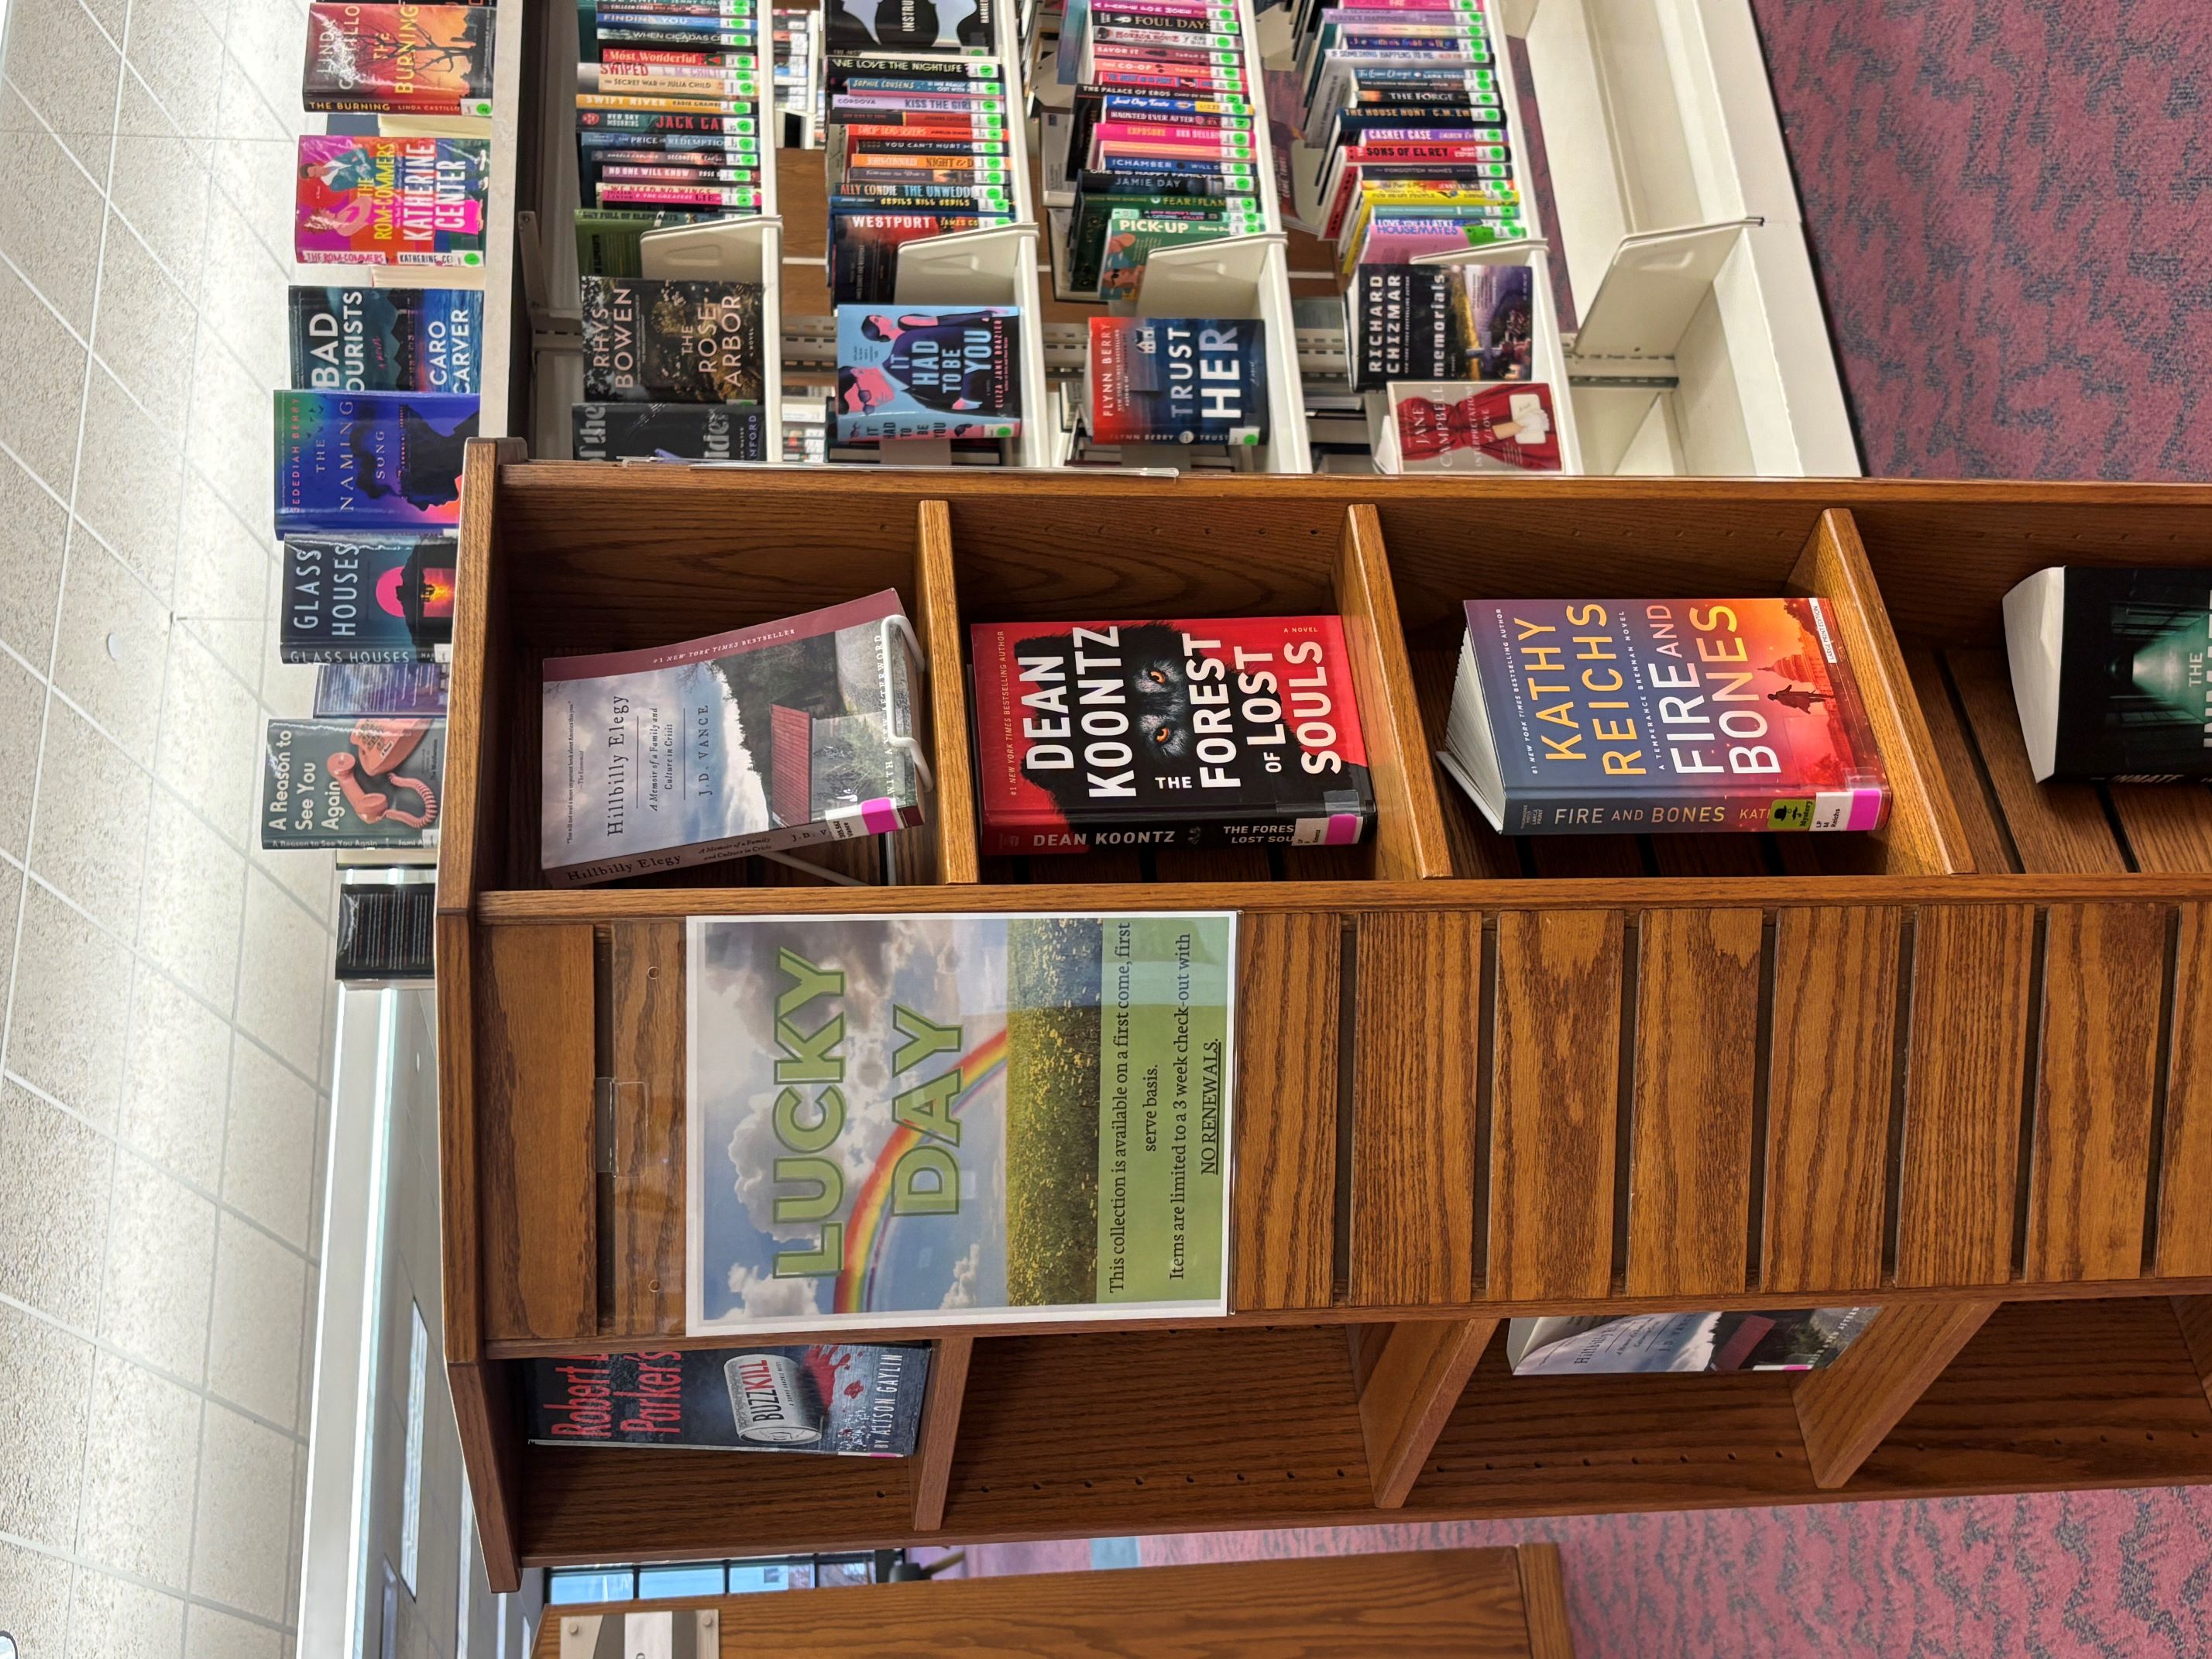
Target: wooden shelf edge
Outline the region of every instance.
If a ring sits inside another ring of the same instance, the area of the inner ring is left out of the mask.
[[[1793,1379],[1792,1397],[1815,1482],[1823,1491],[1842,1487],[1999,1305],[1997,1302],[1966,1302],[1932,1306],[1886,1307],[1832,1364]]]
[[[2208,1407],[2212,1407],[2212,1295],[2201,1294],[2193,1296],[2174,1296],[2170,1302],[2181,1328],[2183,1337],[2206,1395]]]
[[[913,1518],[916,1532],[934,1532],[942,1525],[975,1338],[963,1335],[944,1338],[934,1343],[913,1474]]]
[[[1516,1545],[1516,1551],[1530,1659],[1574,1659],[1575,1651],[1566,1600],[1560,1551],[1557,1543],[1531,1542]]]
[[[927,659],[927,686],[935,776],[931,807],[934,822],[935,880],[941,884],[971,886],[979,880],[978,837],[970,753],[963,634],[948,505],[943,500],[926,500],[920,504],[915,584],[921,615],[915,620]]]
[[[1402,1508],[1424,1462],[1457,1403],[1471,1374],[1501,1322],[1485,1318],[1460,1322],[1405,1322],[1389,1327],[1358,1395],[1358,1410],[1376,1508]],[[1377,1334],[1370,1330],[1362,1337],[1362,1356]]]

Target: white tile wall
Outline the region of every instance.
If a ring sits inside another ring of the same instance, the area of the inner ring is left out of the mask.
[[[254,843],[260,725],[305,712],[310,678],[271,668],[271,392],[284,375],[285,238],[305,0],[7,0],[0,77],[0,1619],[31,1659],[113,1655],[277,1659],[290,1655],[317,1261],[317,1163],[327,1115],[331,863],[325,854],[261,855]]]

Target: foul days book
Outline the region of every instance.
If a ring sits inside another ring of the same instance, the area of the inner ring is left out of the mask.
[[[543,683],[541,859],[548,881],[569,885],[901,829],[922,821],[914,728],[917,650],[896,590],[779,621],[655,649],[545,659]]]
[[[915,1449],[932,1351],[925,1346],[817,1344],[683,1352],[650,1352],[537,1359],[530,1362],[526,1395],[529,1438],[533,1443],[637,1446],[890,1457],[911,1455]]]
[[[1108,848],[1355,844],[1365,833],[1376,809],[1340,620],[1333,616],[1115,623],[981,624],[971,629],[982,848],[992,854],[1077,853]]]
[[[474,396],[287,391],[276,393],[276,527],[287,536],[302,530],[402,530],[458,525],[460,477],[465,443],[476,435],[479,400]]]
[[[288,537],[283,543],[284,589],[280,629],[280,654],[284,662],[398,662],[426,659],[451,641],[458,558],[457,544],[452,537],[380,534],[349,536],[304,533]]]
[[[1882,764],[1830,603],[1814,599],[1472,601],[1442,760],[1493,826],[1506,834],[1875,830],[1884,820],[1890,795]]]
[[[1018,433],[1021,413],[1018,308],[1010,307],[916,306],[890,307],[846,304],[837,307],[836,437],[844,441],[916,438],[1000,438]]]
[[[583,350],[586,394],[588,400],[678,403],[759,402],[763,389],[762,284],[726,281],[675,281],[586,276],[581,279]]]
[[[310,5],[302,107],[313,112],[365,111],[483,117],[490,115],[495,9],[488,5],[327,3]]]
[[[1267,439],[1267,378],[1262,323],[1252,319],[1092,318],[1088,367],[1088,422],[1092,436],[1102,445],[1146,442],[1259,445]]]
[[[2006,595],[2003,606],[2011,677],[2028,756],[2035,779],[2160,781],[2212,777],[2212,568],[2107,568],[2051,567],[2030,576]]]
[[[295,389],[333,391],[392,391],[469,394],[478,392],[483,296],[480,290],[396,288],[295,286],[289,291],[291,383]]]
[[[489,157],[489,142],[483,139],[310,134],[298,137],[294,252],[301,263],[428,266],[482,267],[484,255],[484,218]]]
[[[730,1330],[817,1332],[844,1326],[933,1328],[1017,1320],[1189,1316],[1224,1311],[1232,1079],[1234,916],[1231,914],[902,915],[694,918],[686,925],[686,1327],[693,1334]]]
[[[441,720],[367,718],[270,721],[265,738],[260,839],[264,848],[434,847],[437,845],[445,730]]]

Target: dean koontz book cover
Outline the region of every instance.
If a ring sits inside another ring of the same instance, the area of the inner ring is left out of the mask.
[[[656,649],[544,659],[543,672],[541,861],[548,881],[570,885],[890,830],[921,822],[915,736],[916,647],[896,590],[889,590],[814,612]]]
[[[525,1388],[529,1439],[534,1443],[635,1446],[886,1457],[909,1456],[915,1449],[932,1352],[927,1346],[817,1344],[676,1352],[645,1352],[531,1360]]]
[[[309,134],[297,138],[295,255],[301,263],[474,267],[482,266],[490,143],[482,139]]]
[[[276,393],[276,528],[286,536],[301,531],[399,530],[458,525],[463,451],[476,434],[479,399],[473,396],[376,392],[284,392]]]
[[[452,641],[458,546],[453,537],[381,534],[352,536],[300,533],[283,541],[284,590],[279,641],[281,659],[289,663],[406,661],[427,659]]]
[[[1075,853],[1105,848],[1354,844],[1364,836],[1376,810],[1340,619],[1333,616],[1106,623],[978,624],[971,629],[982,848],[991,854]]]
[[[267,726],[259,842],[264,848],[363,848],[437,846],[446,724],[435,720],[365,718],[355,720],[271,720]]]
[[[1010,307],[840,305],[837,309],[836,436],[845,441],[915,438],[1001,438],[1018,433],[1021,414],[1018,309]]]
[[[489,5],[338,3],[310,5],[301,106],[313,112],[367,111],[483,117],[491,113],[492,58],[495,9]]]
[[[687,1331],[824,1334],[842,1327],[932,1328],[1024,1322],[1194,1317],[1224,1310],[1234,1080],[1236,915],[1224,912],[1083,914],[967,914],[695,917],[688,922],[684,995]]]
[[[695,404],[608,402],[572,405],[572,457],[579,460],[663,459],[702,461],[760,461],[766,459],[766,416],[760,404]]]
[[[479,392],[483,294],[474,289],[295,286],[289,289],[291,381],[295,390],[394,391],[469,394]]]
[[[762,284],[738,282],[675,281],[586,276],[581,279],[584,374],[586,398],[592,402],[757,403],[763,395]]]
[[[1259,445],[1267,440],[1267,388],[1262,322],[1251,319],[1093,318],[1091,322],[1088,387],[1089,426],[1100,444],[1147,442]]]

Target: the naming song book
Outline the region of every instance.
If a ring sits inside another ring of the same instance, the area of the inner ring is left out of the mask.
[[[1875,830],[1885,820],[1890,789],[1831,605],[1820,598],[1736,599],[1472,601],[1442,762],[1496,830],[1510,834]]]
[[[1352,845],[1364,836],[1376,810],[1341,622],[1336,616],[1151,621],[978,624],[971,629],[982,850],[987,854],[1028,854],[1151,848]]]
[[[547,880],[559,885],[587,883],[898,830],[923,821],[920,792],[927,767],[914,738],[919,653],[896,590],[795,617],[658,648],[546,659],[543,666],[541,860]]]
[[[530,1362],[526,1400],[530,1442],[549,1445],[611,1445],[885,1457],[909,1456],[915,1449],[932,1352],[927,1346],[824,1343],[538,1358]]]
[[[2160,781],[2212,777],[2212,568],[2106,568],[2051,567],[2027,578],[2007,594],[2003,608],[2012,682],[2029,759],[2035,780]]]

